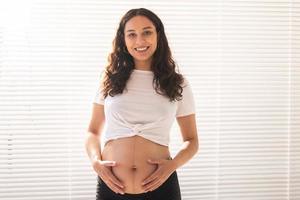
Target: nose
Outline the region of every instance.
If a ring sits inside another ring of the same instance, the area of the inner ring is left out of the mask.
[[[141,45],[145,43],[145,37],[144,39],[143,35],[138,35],[136,40],[136,44],[139,45]]]

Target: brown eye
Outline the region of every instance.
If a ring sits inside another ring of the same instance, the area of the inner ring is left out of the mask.
[[[131,33],[127,35],[129,36],[128,37],[132,38],[136,36],[136,34],[135,33]]]
[[[151,35],[153,33],[150,31],[145,31],[144,34],[147,35]]]

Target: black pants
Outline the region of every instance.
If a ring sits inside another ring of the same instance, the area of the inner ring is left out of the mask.
[[[111,190],[99,176],[97,177],[98,181],[97,188],[96,200],[181,200],[181,194],[178,180],[177,173],[175,170],[169,177],[161,186],[154,190],[146,193],[132,194],[126,193],[122,195],[122,194],[115,193],[115,192]]]

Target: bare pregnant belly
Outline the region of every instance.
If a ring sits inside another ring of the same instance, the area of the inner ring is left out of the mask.
[[[103,160],[117,161],[117,166],[112,167],[112,171],[115,176],[122,182],[125,187],[125,193],[130,193],[135,194],[144,192],[141,183],[146,178],[156,170],[157,166],[146,161],[149,159],[170,159],[170,153],[168,147],[155,143],[140,136],[136,136],[121,138],[107,142],[103,150],[101,155]]]

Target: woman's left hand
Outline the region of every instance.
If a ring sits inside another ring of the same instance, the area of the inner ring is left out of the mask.
[[[157,169],[148,177],[142,182],[142,185],[145,191],[145,192],[152,191],[156,189],[163,184],[176,169],[176,167],[174,161],[172,160],[161,159],[155,160],[148,159],[148,161],[151,165],[152,164],[158,165]]]

